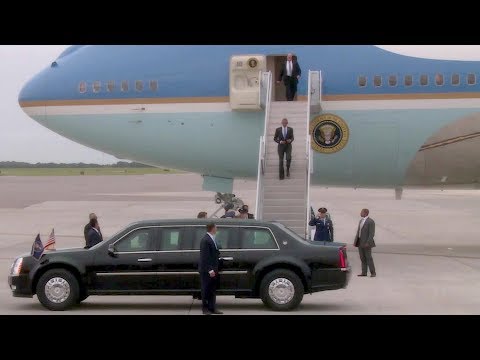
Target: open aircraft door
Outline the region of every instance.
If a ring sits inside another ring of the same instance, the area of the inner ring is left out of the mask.
[[[266,71],[266,56],[260,55],[237,55],[230,58],[230,103],[232,110],[261,110],[260,97],[260,90],[261,72]]]

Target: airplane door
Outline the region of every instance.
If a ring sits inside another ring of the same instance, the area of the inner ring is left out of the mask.
[[[266,71],[266,57],[262,55],[239,55],[237,56],[232,56],[230,62],[230,105],[233,110],[261,110],[260,97],[260,76],[262,71]]]

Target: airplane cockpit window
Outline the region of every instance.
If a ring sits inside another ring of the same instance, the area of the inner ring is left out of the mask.
[[[395,75],[390,75],[389,78],[389,86],[391,86],[392,87],[397,86],[397,76]]]
[[[374,78],[374,86],[377,87],[381,87],[382,85],[382,77],[378,75],[375,75]]]
[[[467,75],[467,84],[470,85],[475,85],[476,83],[476,75],[471,73]]]
[[[413,76],[411,75],[405,75],[404,80],[404,85],[408,87],[408,86],[412,86],[413,82]]]
[[[436,74],[435,77],[435,82],[437,86],[443,86],[444,84],[444,76],[441,74]]]
[[[367,83],[367,77],[365,76],[359,76],[358,79],[358,86],[361,87],[366,87]]]
[[[156,80],[150,80],[149,87],[150,85],[150,90],[153,91],[157,91],[158,87],[158,81]]]
[[[87,90],[87,86],[86,82],[83,81],[79,83],[79,92],[81,93],[85,93]]]
[[[451,84],[455,86],[459,85],[460,83],[460,78],[459,74],[452,74],[451,79]]]
[[[127,92],[129,90],[129,86],[128,81],[125,80],[121,82],[121,91],[123,92]]]
[[[92,88],[93,88],[93,92],[95,93],[99,93],[101,90],[101,82],[99,81],[94,81]]]
[[[110,92],[114,91],[115,86],[115,82],[113,81],[108,81],[107,84],[107,91]]]
[[[420,76],[420,85],[423,86],[427,86],[428,84],[428,75],[423,74],[421,75]]]
[[[140,92],[143,91],[143,81],[139,80],[136,80],[135,85],[135,87],[136,91]]]

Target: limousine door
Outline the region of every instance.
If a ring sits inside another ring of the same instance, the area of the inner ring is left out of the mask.
[[[188,243],[188,227],[181,227],[165,227],[159,228],[159,243],[158,254],[160,266],[160,270],[158,274],[159,287],[162,291],[175,293],[180,293],[185,292],[187,295],[193,292],[199,287],[198,260],[199,251],[194,251],[185,243]]]
[[[237,229],[238,237],[238,249],[225,250],[222,256],[226,257],[230,257],[229,266],[228,268],[232,277],[234,274],[237,281],[237,292],[250,292],[253,286],[254,281],[253,270],[259,262],[271,256],[276,255],[279,248],[276,240],[272,232],[267,227],[242,226]]]
[[[155,251],[156,245],[157,230],[153,228],[141,228],[131,232],[115,243],[111,252],[107,251],[107,247],[103,247],[97,250],[91,274],[92,288],[93,292],[114,293],[138,293],[151,291],[155,291],[159,288],[158,275],[160,265]]]
[[[238,227],[226,226],[218,226],[217,228],[216,241],[220,249],[221,268],[220,271],[220,283],[217,290],[218,294],[227,294],[237,290],[237,286],[239,273],[235,269],[236,264],[234,263],[232,253],[228,250],[238,248]],[[189,227],[188,235],[185,240],[185,246],[189,249],[196,250],[189,255],[195,262],[195,269],[198,269],[200,243],[206,232],[204,226],[198,227]],[[197,274],[197,281],[196,285],[199,292],[200,291],[201,285],[198,273]]]

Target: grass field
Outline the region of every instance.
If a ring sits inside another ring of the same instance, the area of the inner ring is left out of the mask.
[[[103,168],[0,168],[0,176],[76,176],[85,175],[89,176],[94,175],[133,175],[156,174],[166,174],[179,173],[179,171],[175,170],[156,168],[127,168],[105,167]]]

